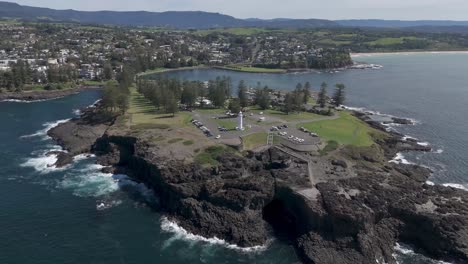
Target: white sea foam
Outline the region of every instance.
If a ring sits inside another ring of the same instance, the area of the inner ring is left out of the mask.
[[[410,140],[419,140],[417,138],[410,136],[406,135],[401,139],[405,141]]]
[[[30,158],[20,165],[22,167],[30,167],[34,169],[41,174],[45,174],[50,173],[56,171],[62,171],[68,168],[70,166],[61,167],[63,168],[58,168],[54,165],[58,159],[56,154],[48,154],[49,152],[54,151],[62,151],[62,148],[59,146],[53,146],[48,149],[37,151],[30,153],[36,157]]]
[[[96,208],[99,212],[100,211],[112,208],[120,205],[123,202],[120,200],[112,200],[110,201],[97,201]]]
[[[466,191],[468,191],[468,184],[464,184],[448,183],[444,183],[446,184],[441,184],[446,187],[450,187],[463,190]]]
[[[431,186],[435,186],[435,183],[431,181],[427,180],[429,181],[426,181],[426,184]]]
[[[176,223],[170,220],[166,217],[161,217],[161,229],[166,232],[174,233],[174,236],[165,243],[164,247],[168,247],[172,241],[177,240],[184,240],[189,241],[202,242],[210,244],[222,246],[230,249],[245,252],[256,252],[263,251],[267,249],[268,245],[257,246],[245,248],[236,245],[230,244],[223,240],[215,237],[213,238],[207,238],[197,235],[188,232],[188,231],[181,227]]]
[[[54,128],[63,123],[70,121],[72,119],[66,119],[62,120],[58,120],[53,122],[48,122],[44,124],[43,125],[44,128],[32,134],[28,135],[21,136],[20,138],[24,139],[27,138],[39,137],[43,139],[41,140],[46,140],[49,138],[47,134],[48,131]]]
[[[25,103],[32,103],[48,101],[62,98],[64,97],[55,97],[53,98],[46,99],[32,100],[26,100],[10,99],[0,100],[0,102],[8,102]]]
[[[395,157],[391,160],[388,162],[392,163],[399,164],[414,165],[415,164],[405,159],[404,155],[401,153],[397,153]]]
[[[79,109],[74,109],[72,112],[74,115],[79,116],[81,115],[81,110]]]
[[[68,189],[72,190],[75,195],[83,197],[97,197],[112,193],[119,189],[118,183],[112,177],[113,175],[108,173],[104,173],[100,171],[103,167],[103,166],[95,164],[90,164],[82,168],[77,169],[75,168],[69,170],[65,175],[62,181],[59,182],[58,187],[64,189]]]
[[[437,154],[441,154],[445,151],[443,149],[439,149],[434,152]]]
[[[396,252],[406,255],[413,255],[416,253],[413,250],[407,247],[400,244],[401,243],[396,243],[396,244],[394,248]]]
[[[130,191],[138,193],[138,197],[143,199],[146,203],[153,204],[157,203],[158,201],[155,194],[153,190],[149,188],[143,183],[136,182],[126,175],[116,174],[117,175],[113,175],[113,179],[118,182],[119,187],[123,189],[130,190]]]
[[[92,104],[87,107],[94,107],[103,99],[99,99],[97,100]]]
[[[405,245],[399,244],[401,243],[396,243],[395,247],[394,248],[395,252],[405,256],[414,257],[419,256],[419,258],[424,257],[422,258],[426,259],[426,262],[436,264],[452,264],[452,263],[441,261],[429,259],[417,253],[412,249]],[[393,256],[396,260],[397,258],[397,263],[402,263],[398,261],[398,258],[396,254],[394,254]]]

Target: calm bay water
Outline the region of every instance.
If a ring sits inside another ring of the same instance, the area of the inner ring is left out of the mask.
[[[291,246],[275,239],[265,251],[253,253],[242,252],[219,244],[218,240],[202,241],[162,219],[160,215],[151,209],[151,205],[157,202],[151,191],[123,176],[102,174],[92,158],[78,157],[75,163],[69,167],[59,170],[47,167],[55,159],[44,154],[57,147],[44,132],[58,121],[74,117],[77,109],[91,104],[99,98],[99,92],[88,91],[80,94],[54,100],[34,103],[0,102],[0,232],[0,263],[298,263],[297,259]],[[434,145],[435,152],[425,154],[405,154],[408,160],[430,166],[436,170],[432,180],[437,183],[468,184],[468,141],[466,137],[468,126],[464,118],[468,105],[468,79],[464,76],[468,70],[468,55],[452,54],[418,54],[414,55],[388,55],[356,58],[354,59],[385,65],[382,70],[352,70],[336,73],[286,74],[282,75],[250,74],[213,70],[201,70],[169,73],[169,75],[189,79],[208,80],[220,75],[230,75],[236,82],[243,79],[253,86],[259,81],[272,87],[283,89],[294,88],[296,83],[310,81],[316,88],[323,80],[329,83],[344,82],[348,87],[348,105],[370,109],[397,116],[409,117],[418,121],[417,125],[397,127],[399,131]],[[406,251],[398,256],[402,263],[433,263],[431,261]],[[122,179],[118,184],[115,178]]]

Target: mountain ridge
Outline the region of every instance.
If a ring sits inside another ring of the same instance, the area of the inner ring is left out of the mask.
[[[468,27],[468,21],[438,20],[394,20],[372,19],[351,19],[337,20],[315,19],[303,19],[281,18],[265,19],[253,18],[241,19],[228,15],[214,12],[196,11],[169,11],[161,12],[139,11],[111,11],[107,10],[99,11],[79,11],[71,9],[59,10],[48,8],[27,6],[12,2],[0,1],[0,19],[17,19],[28,22],[42,21],[55,22],[75,22],[87,24],[103,24],[123,26],[150,26],[183,29],[233,28],[238,27],[260,27],[283,28],[315,28],[344,27],[373,28],[390,28],[411,29],[425,31],[456,31],[465,32],[467,28],[448,28],[451,27]]]

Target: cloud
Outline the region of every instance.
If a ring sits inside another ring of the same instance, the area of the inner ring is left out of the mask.
[[[162,11],[177,10],[184,11],[191,10],[217,12],[226,14],[241,18],[255,17],[262,18],[276,18],[280,17],[297,18],[351,19],[356,18],[404,19],[408,20],[427,19],[468,20],[468,1],[462,0],[338,0],[286,0],[169,0],[98,0],[75,0],[71,1],[57,0],[16,0],[15,2],[26,5],[47,7],[59,9],[96,10],[133,10]]]

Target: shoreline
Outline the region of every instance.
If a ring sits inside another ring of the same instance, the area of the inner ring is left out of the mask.
[[[61,98],[88,90],[94,90],[101,89],[101,86],[93,86],[83,85],[77,88],[60,90],[46,90],[32,91],[12,92],[0,93],[0,102],[6,102],[10,101],[17,102],[33,102],[38,101],[51,100]]]
[[[426,54],[468,54],[468,50],[460,50],[458,51],[399,51],[383,52],[379,52],[359,53],[350,53],[351,57],[366,57],[384,55],[405,55]]]
[[[280,151],[274,148],[264,152],[240,157],[233,154],[225,154],[218,157],[219,163],[215,168],[204,168],[158,155],[158,145],[148,145],[140,135],[128,134],[118,123],[110,122],[102,129],[97,128],[98,124],[85,120],[93,117],[94,110],[88,114],[60,125],[47,133],[60,145],[72,153],[91,152],[97,156],[97,163],[107,167],[106,172],[125,174],[136,181],[144,183],[158,195],[162,205],[157,210],[172,221],[172,231],[181,230],[184,234],[206,241],[216,241],[225,246],[233,245],[237,248],[256,248],[268,241],[268,230],[287,226],[280,216],[287,212],[287,219],[304,219],[292,225],[303,231],[296,233],[294,228],[288,230],[298,255],[305,263],[322,260],[330,254],[336,259],[343,260],[348,256],[355,256],[359,264],[378,259],[388,262],[391,258],[400,234],[408,235],[405,226],[419,230],[417,220],[422,217],[424,221],[439,221],[444,215],[439,213],[425,214],[424,204],[428,199],[450,213],[455,210],[461,214],[454,221],[463,221],[468,215],[452,197],[468,196],[456,190],[439,186],[426,185],[430,171],[420,166],[388,162],[400,151],[428,149],[414,142],[402,139],[400,134],[394,133],[376,143],[382,147],[383,153],[375,152],[372,147],[364,148],[344,148],[328,156],[317,156],[312,158],[323,182],[312,187],[316,189],[320,198],[308,195],[306,191],[312,190],[309,181],[298,181],[298,176],[306,172],[303,162],[286,156]],[[443,244],[453,242],[451,236],[460,237],[451,231],[452,221],[428,233],[424,232],[410,233],[406,240],[415,243],[416,248],[436,253],[429,255],[445,259],[464,251],[459,247],[444,249]],[[328,241],[324,248],[323,239],[330,236],[344,237],[355,240],[358,236],[376,246],[366,248],[363,254],[355,255],[356,249],[363,245],[347,244],[343,246],[339,241]],[[448,238],[428,244],[420,244],[416,241],[428,239],[434,233]],[[91,131],[96,131],[89,140],[73,134],[79,131]],[[372,212],[386,212],[383,220],[375,224]],[[362,120],[378,129],[385,130],[383,126],[360,116]],[[434,199],[443,195],[447,201],[452,201],[448,207]],[[285,211],[274,206],[276,200],[284,202]],[[423,196],[414,201],[413,195],[417,193]],[[403,226],[394,226],[397,221],[403,222]],[[322,229],[328,225],[337,225],[330,229]],[[331,173],[320,169],[331,167]],[[237,232],[232,236],[232,225]],[[404,199],[401,203],[390,202]],[[347,180],[346,176],[357,175]],[[415,206],[423,211],[414,211]],[[357,162],[359,166],[350,166]],[[323,251],[328,254],[316,254]],[[461,258],[467,256],[462,252]]]

